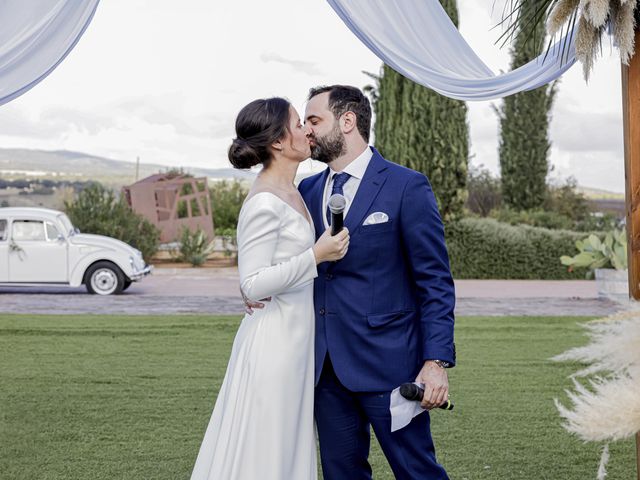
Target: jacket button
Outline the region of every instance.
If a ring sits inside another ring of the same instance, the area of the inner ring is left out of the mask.
[[[320,315],[325,315],[325,309],[323,308],[322,307],[319,311]]]
[[[333,275],[331,274],[326,274],[325,279],[328,280],[328,281],[333,279]]]

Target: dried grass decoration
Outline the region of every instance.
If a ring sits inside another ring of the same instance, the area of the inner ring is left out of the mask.
[[[512,41],[519,28],[519,24],[534,37],[535,26],[541,22],[546,22],[547,31],[551,38],[547,52],[553,42],[569,34],[575,37],[576,58],[582,63],[585,80],[588,80],[596,58],[602,51],[602,37],[606,30],[613,36],[614,43],[620,51],[621,61],[627,66],[634,53],[635,26],[640,14],[637,8],[640,0],[507,0],[501,24],[507,24],[506,32],[500,38]],[[521,19],[523,13],[522,5],[525,1],[537,3],[529,18]],[[564,58],[568,49],[568,42],[561,42],[562,56]]]
[[[602,47],[602,35],[608,29],[614,38],[614,42],[620,52],[621,61],[627,66],[634,53],[634,40],[635,22],[634,11],[638,3],[638,0],[558,0],[551,9],[547,22],[548,33],[553,36],[561,31],[566,24],[575,29],[576,58],[583,64],[584,79],[588,79],[597,55],[601,53]]]
[[[631,311],[617,314],[585,324],[591,340],[588,345],[572,349],[552,359],[556,361],[577,361],[589,365],[572,375],[575,389],[566,391],[572,403],[571,408],[564,407],[556,398],[555,402],[561,416],[565,421],[562,427],[586,441],[608,442],[629,438],[640,432],[640,311]],[[597,479],[604,479],[606,475],[605,466],[609,456],[608,445],[604,446]],[[588,380],[589,388],[580,383],[576,378],[590,376]]]

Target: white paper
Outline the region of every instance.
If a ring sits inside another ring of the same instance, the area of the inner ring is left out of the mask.
[[[414,417],[425,411],[421,406],[420,401],[411,401],[404,398],[400,393],[400,386],[392,391],[390,398],[391,427],[391,431],[394,432],[408,425]],[[424,388],[422,384],[414,383],[422,388]]]

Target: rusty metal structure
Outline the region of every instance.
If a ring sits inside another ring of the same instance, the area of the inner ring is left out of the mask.
[[[161,242],[165,243],[176,241],[180,236],[183,226],[192,231],[202,230],[209,239],[214,239],[214,230],[209,193],[206,177],[195,178],[183,174],[159,173],[142,179],[133,184],[123,188],[125,198],[132,209],[143,216],[159,228],[161,232]]]

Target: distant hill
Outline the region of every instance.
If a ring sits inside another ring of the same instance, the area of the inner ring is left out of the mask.
[[[54,151],[23,149],[6,149],[0,148],[0,178],[39,178],[85,180],[94,180],[115,186],[127,185],[134,182],[136,165],[132,162],[106,158],[80,152],[61,150]],[[196,176],[206,176],[211,180],[234,179],[252,181],[255,177],[255,173],[230,168],[210,169],[197,167],[181,166],[186,172]],[[624,194],[595,188],[578,186],[578,190],[591,200],[624,201]],[[139,180],[152,174],[167,170],[171,167],[157,164],[140,163]],[[315,173],[306,169],[301,169],[297,176],[296,181]]]
[[[135,182],[136,163],[100,157],[80,152],[62,150],[58,151],[33,150],[29,149],[0,149],[0,177],[20,177],[93,180],[115,185],[124,185]],[[207,169],[196,167],[182,166],[184,171],[195,176],[206,176],[212,179],[228,179],[251,180],[256,177],[254,173],[229,168],[217,169]],[[170,167],[157,164],[140,163],[139,179],[155,173],[168,170]]]
[[[593,199],[620,200],[624,201],[625,197],[624,193],[613,192],[601,189],[594,188],[588,187],[578,186],[577,190],[589,199]]]

